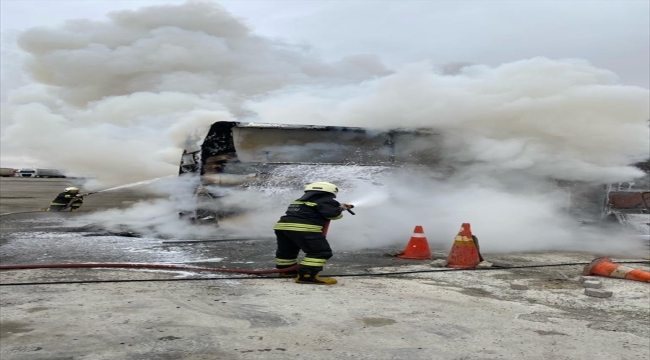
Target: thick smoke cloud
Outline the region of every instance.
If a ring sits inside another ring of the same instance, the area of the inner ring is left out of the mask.
[[[544,58],[535,58],[506,64],[493,68],[477,65],[464,66],[453,76],[443,74],[427,63],[409,65],[393,74],[359,84],[323,89],[300,88],[279,90],[261,101],[248,103],[248,107],[268,122],[302,122],[307,118],[312,123],[384,128],[407,127],[433,128],[443,134],[446,141],[447,159],[455,163],[473,163],[482,173],[489,171],[518,170],[535,176],[577,181],[604,182],[626,181],[641,175],[639,171],[627,165],[647,159],[649,146],[650,95],[647,89],[618,85],[616,75],[606,70],[595,68],[584,61],[572,60],[557,61]]]
[[[13,92],[3,110],[4,126],[2,140],[3,154],[30,156],[38,159],[41,166],[56,167],[69,172],[96,176],[104,186],[174,174],[186,138],[204,134],[211,123],[244,115],[239,105],[243,100],[292,84],[348,84],[388,73],[377,57],[370,55],[351,56],[334,63],[328,63],[311,54],[308,49],[255,35],[241,20],[235,18],[218,5],[210,2],[190,2],[182,5],[146,7],[135,11],[121,11],[108,14],[109,21],[70,20],[58,28],[34,28],[21,33],[17,42],[29,55],[26,68],[34,83]]]

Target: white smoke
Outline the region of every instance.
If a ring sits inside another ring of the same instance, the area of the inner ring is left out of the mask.
[[[338,201],[356,204],[355,215],[344,213],[344,218],[331,223],[328,236],[335,252],[384,247],[400,250],[406,245],[416,225],[423,226],[430,246],[436,251],[448,251],[461,223],[470,223],[474,234],[479,238],[482,252],[490,259],[490,254],[503,252],[565,250],[593,252],[599,254],[634,256],[647,253],[643,243],[633,234],[623,232],[620,228],[605,229],[596,224],[580,224],[571,212],[573,204],[568,192],[549,183],[531,178],[518,178],[513,188],[490,176],[471,180],[454,177],[440,181],[439,174],[411,169],[407,171],[382,171],[378,168],[349,167],[345,169],[321,167],[309,170],[299,167],[293,171],[304,176],[306,182],[322,179],[330,172],[337,172],[332,181],[343,185]],[[273,236],[273,225],[284,212],[288,203],[302,195],[300,189],[261,187],[253,190],[210,188],[211,192],[226,195],[213,203],[205,203],[202,209],[235,211],[235,215],[220,221],[218,228],[214,222],[205,222],[201,225],[193,225],[178,215],[182,211],[192,216],[198,205],[193,196],[198,180],[195,176],[160,179],[148,189],[170,198],[140,202],[127,209],[113,209],[83,217],[80,224],[100,224],[109,231],[131,230],[147,236],[181,239],[269,238]]]
[[[212,2],[191,2],[180,5],[155,6],[108,14],[109,21],[72,20],[57,28],[33,28],[22,33],[17,41],[28,56],[26,67],[33,82],[9,94],[3,106],[2,155],[28,156],[39,160],[39,166],[56,167],[70,173],[96,176],[91,189],[177,174],[181,150],[189,142],[200,142],[212,123],[246,118],[262,122],[356,126],[384,129],[406,127],[433,128],[445,141],[435,145],[443,166],[452,169],[451,179],[437,173],[422,174],[404,168],[401,175],[367,179],[364,168],[344,175],[361,180],[348,184],[339,197],[342,202],[361,200],[357,217],[348,216],[331,227],[331,240],[338,250],[404,243],[415,225],[423,225],[434,242],[448,243],[462,222],[471,222],[484,250],[602,249],[600,241],[582,242],[602,237],[577,226],[564,215],[568,195],[549,183],[549,178],[601,184],[634,179],[642,173],[628,164],[648,158],[650,106],[648,89],[619,85],[616,75],[581,60],[554,60],[540,57],[489,67],[481,65],[455,64],[438,68],[427,62],[408,65],[395,71],[387,70],[375,55],[356,55],[329,64],[312,53],[310,49],[256,35],[242,22]],[[194,228],[178,219],[178,210],[192,211],[197,205],[190,201],[195,182],[179,179],[160,191],[173,195],[170,199],[138,204],[126,211],[112,210],[92,215],[91,220],[113,227],[124,226],[174,237],[209,236],[211,230]],[[275,197],[253,191],[234,191],[223,200],[227,207],[242,203],[250,215],[223,223],[227,232],[259,235],[268,234],[292,194]],[[324,169],[312,180],[347,181]]]
[[[427,63],[409,65],[391,75],[357,84],[325,89],[302,87],[278,90],[261,101],[250,101],[247,106],[268,122],[300,123],[309,118],[312,124],[344,125],[379,128],[416,127],[432,128],[444,135],[447,160],[456,163],[477,163],[483,171],[516,170],[540,177],[593,182],[625,181],[640,176],[640,171],[627,165],[648,158],[649,144],[650,94],[647,89],[618,85],[615,74],[592,66],[584,61],[536,58],[502,65],[496,68],[474,65],[463,67],[456,76],[444,75]]]
[[[340,202],[360,203],[355,209],[356,216],[346,215],[330,225],[329,236],[335,248],[341,250],[353,250],[394,245],[396,250],[402,250],[409,240],[416,225],[423,226],[428,241],[432,249],[448,251],[462,223],[470,223],[474,235],[478,237],[482,252],[487,254],[500,252],[565,250],[634,255],[647,252],[641,241],[633,235],[624,233],[619,228],[607,230],[596,224],[580,224],[572,212],[571,199],[567,191],[549,183],[529,178],[519,178],[529,182],[512,188],[490,177],[471,180],[455,178],[440,180],[426,173],[411,171],[378,179],[383,184],[368,191],[362,186],[339,194]]]
[[[133,11],[121,11],[108,14],[109,21],[70,20],[58,28],[32,28],[18,36],[18,43],[29,55],[26,67],[33,83],[12,92],[3,107],[2,155],[27,156],[38,159],[41,166],[54,167],[73,173],[97,177],[96,186],[114,185],[168,175],[176,173],[183,145],[189,140],[201,141],[211,123],[232,119],[243,114],[239,104],[246,99],[291,84],[342,84],[360,81],[387,72],[376,56],[366,55],[351,56],[334,63],[328,63],[309,53],[308,49],[254,35],[243,22],[213,2],[190,2],[180,5],[152,6]]]

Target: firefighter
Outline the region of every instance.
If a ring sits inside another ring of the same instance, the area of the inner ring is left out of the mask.
[[[276,268],[280,269],[292,267],[297,263],[298,255],[301,249],[306,254],[297,270],[280,273],[280,277],[295,277],[296,283],[328,285],[336,284],[337,280],[333,278],[318,277],[318,273],[322,271],[327,261],[333,255],[329,244],[323,232],[323,228],[332,220],[342,219],[342,212],[354,208],[352,204],[341,204],[335,200],[338,189],[336,185],[326,182],[315,182],[306,186],[304,195],[290,204],[285,214],[274,227],[277,239]]]
[[[51,203],[48,211],[61,211],[70,208],[70,212],[76,212],[83,203],[83,198],[86,194],[79,194],[79,189],[75,187],[69,187],[64,189],[64,192],[60,193]]]

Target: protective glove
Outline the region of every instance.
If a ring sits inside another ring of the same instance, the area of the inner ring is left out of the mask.
[[[348,210],[354,208],[354,205],[350,204],[341,204],[341,206],[340,206],[342,210]]]

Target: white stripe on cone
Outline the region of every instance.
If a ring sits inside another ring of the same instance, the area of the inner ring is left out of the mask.
[[[611,277],[620,278],[625,278],[625,277],[629,272],[633,270],[633,269],[623,266],[619,266],[619,267],[613,270],[610,274]]]

